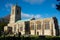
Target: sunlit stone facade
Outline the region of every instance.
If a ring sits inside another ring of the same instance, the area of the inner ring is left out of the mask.
[[[30,30],[32,35],[54,35],[55,37],[56,33],[55,30],[57,30],[55,29],[54,19],[53,18],[45,18],[45,19],[32,20],[32,21],[30,21]],[[31,26],[32,25],[32,26]],[[34,28],[33,27],[34,27]],[[32,28],[33,28],[33,29]]]
[[[56,17],[47,18],[41,19],[33,19],[21,20],[21,8],[19,6],[15,5],[13,6],[12,6],[10,18],[10,21],[8,25],[4,27],[4,31],[9,33],[18,34],[19,31],[21,34],[22,35],[26,35],[24,34],[29,35],[44,35],[57,36],[59,35],[59,30],[58,23]]]

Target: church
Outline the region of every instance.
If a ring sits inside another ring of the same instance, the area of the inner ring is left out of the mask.
[[[6,25],[8,26],[4,26],[4,32],[13,33],[14,34],[18,34],[19,31],[21,34],[22,35],[45,35],[54,36],[58,36],[59,34],[59,29],[58,22],[56,17],[46,18],[40,19],[36,19],[34,18],[25,20],[21,20],[21,7],[20,7],[17,5],[13,5],[11,8],[10,20],[8,24]]]

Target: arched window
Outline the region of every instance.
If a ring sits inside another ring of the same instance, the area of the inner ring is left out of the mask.
[[[17,9],[16,12],[16,14],[19,14],[19,9]]]
[[[20,31],[23,31],[23,26],[24,25],[20,24]]]
[[[14,34],[16,31],[16,25],[14,25]]]
[[[50,29],[50,27],[49,22],[45,22],[45,29]]]
[[[12,33],[12,27],[8,27],[8,33]]]
[[[14,9],[12,9],[12,14],[14,14]]]
[[[37,24],[37,29],[41,29],[41,24]]]
[[[31,23],[30,28],[32,30],[34,30],[34,23]]]
[[[40,30],[41,28],[41,22],[39,21],[36,22],[37,26],[37,29]]]
[[[20,27],[20,31],[23,31],[23,27]]]

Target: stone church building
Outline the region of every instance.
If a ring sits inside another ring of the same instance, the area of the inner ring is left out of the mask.
[[[11,8],[11,12],[9,24],[8,25],[4,27],[4,32],[6,32],[16,34],[17,32],[17,35],[19,31],[21,34],[22,35],[26,34],[27,35],[44,35],[57,36],[59,35],[59,30],[58,23],[56,17],[47,18],[41,19],[36,19],[34,18],[25,20],[21,20],[21,8],[19,6],[15,5],[14,4]]]

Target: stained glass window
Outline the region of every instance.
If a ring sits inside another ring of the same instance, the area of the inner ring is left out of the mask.
[[[38,21],[35,23],[37,24],[37,28],[38,30],[41,29],[41,23],[42,22]]]
[[[34,30],[34,23],[31,23],[30,29],[33,30]]]
[[[49,22],[45,22],[45,29],[50,29]]]

